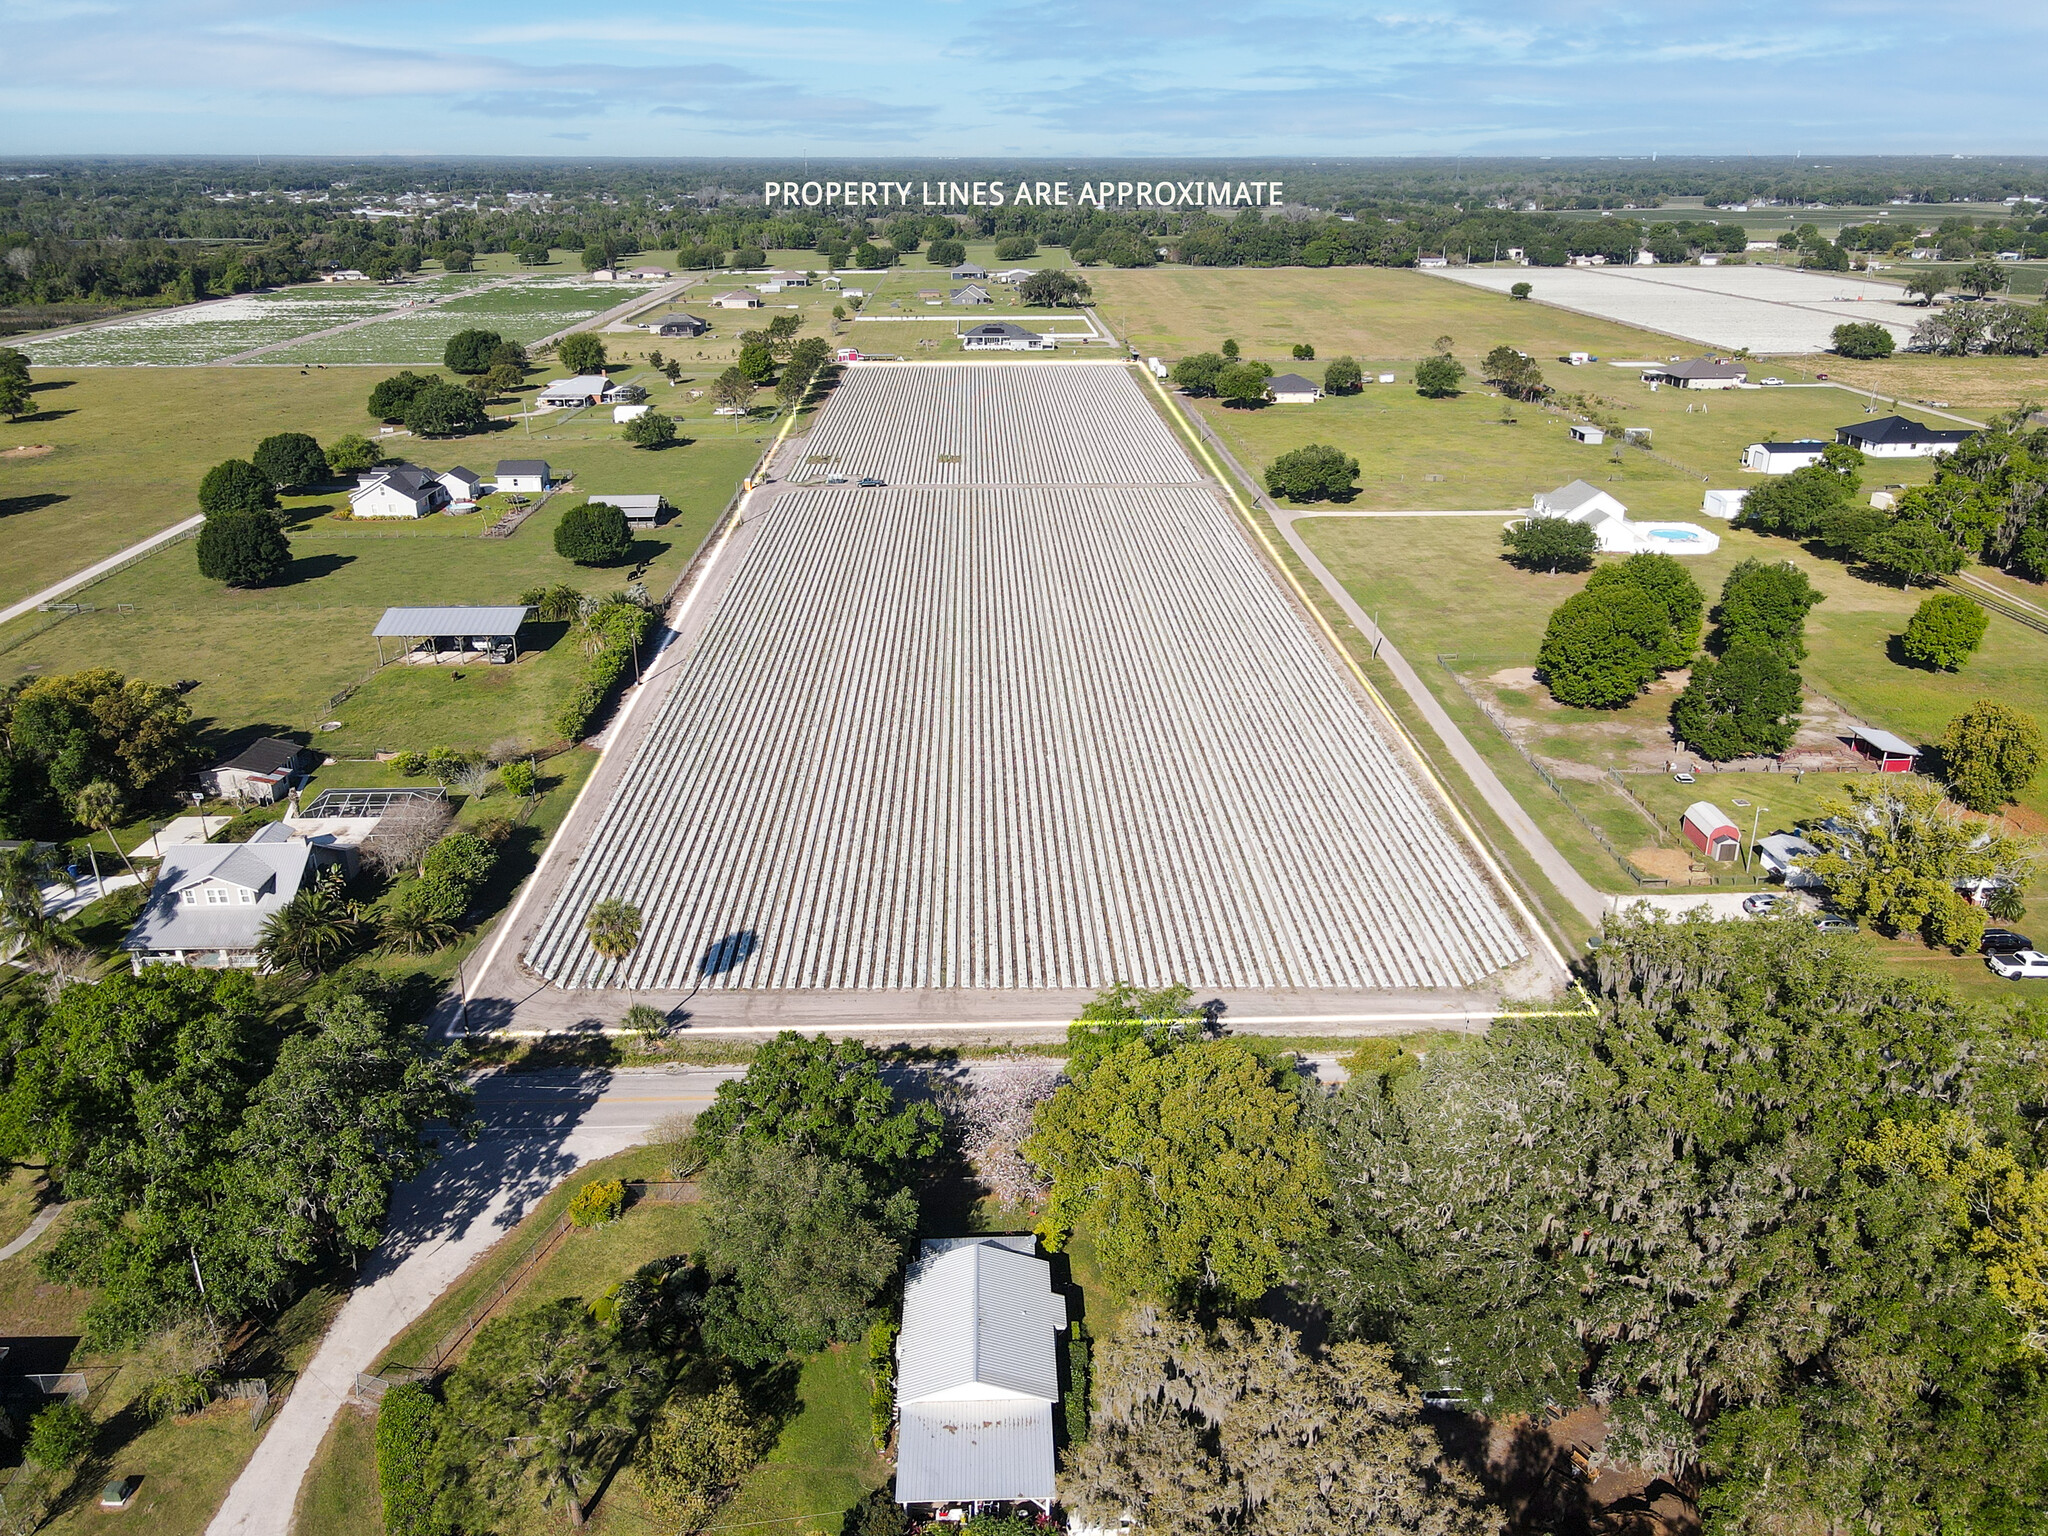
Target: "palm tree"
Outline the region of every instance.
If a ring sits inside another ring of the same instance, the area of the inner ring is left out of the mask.
[[[341,894],[338,873],[333,872],[300,891],[283,907],[271,915],[263,924],[258,949],[267,968],[295,966],[309,976],[317,975],[347,951],[359,936],[359,923]]]
[[[96,779],[77,791],[73,798],[73,812],[80,823],[95,831],[107,834],[132,875],[136,874],[133,864],[113,833],[123,808],[119,788],[109,780]]]
[[[606,898],[593,903],[586,916],[585,927],[590,945],[600,956],[617,964],[632,954],[639,942],[643,916],[637,906],[618,898]]]
[[[436,952],[454,941],[457,931],[454,924],[429,907],[418,903],[403,903],[388,910],[381,918],[380,932],[386,951],[413,954]]]

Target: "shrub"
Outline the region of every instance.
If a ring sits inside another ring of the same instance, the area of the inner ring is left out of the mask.
[[[1988,627],[1988,614],[1974,602],[1956,593],[1939,593],[1925,599],[1908,622],[1900,641],[1903,653],[1915,663],[1947,671],[1957,671],[1978,648]]]
[[[357,473],[375,466],[382,458],[381,450],[359,434],[347,434],[328,446],[325,455],[329,471],[337,475]]]
[[[1416,366],[1415,379],[1417,393],[1427,398],[1448,398],[1458,394],[1460,381],[1466,376],[1466,368],[1454,358],[1441,354],[1424,360]]]
[[[156,1377],[146,1386],[141,1396],[141,1404],[146,1416],[159,1421],[196,1413],[211,1401],[215,1384],[212,1372],[186,1371]]]
[[[625,1192],[621,1179],[591,1181],[578,1190],[568,1206],[568,1218],[578,1228],[591,1228],[603,1225],[619,1218],[624,1208]]]
[[[1565,600],[1551,616],[1537,659],[1537,667],[1554,697],[1561,703],[1588,708],[1619,708],[1631,702],[1658,672],[1658,661],[1670,642],[1670,624],[1664,605],[1632,585],[1616,585],[1581,592]]]
[[[1067,1335],[1067,1348],[1069,1367],[1069,1385],[1063,1404],[1068,1444],[1073,1447],[1085,1443],[1089,1437],[1091,1345],[1084,1320],[1077,1318],[1070,1323]]]
[[[228,511],[207,517],[197,540],[197,562],[202,575],[231,587],[246,588],[264,585],[286,569],[290,562],[289,542],[268,513],[257,511]]]
[[[2031,717],[1997,700],[1979,699],[1948,723],[1939,746],[1951,796],[1969,809],[1989,814],[2024,795],[2031,786],[2048,751],[2040,725]]]
[[[678,435],[675,421],[670,417],[651,411],[628,422],[623,433],[625,440],[638,447],[659,449],[674,444]]]
[[[1355,359],[1346,354],[1332,360],[1326,367],[1324,379],[1324,389],[1327,394],[1344,394],[1354,392],[1362,386],[1363,378],[1362,369]]]
[[[472,892],[487,880],[497,860],[496,852],[484,839],[469,833],[455,833],[438,840],[426,854],[423,867],[424,875],[429,878],[439,877]]]
[[[907,1536],[910,1529],[908,1514],[895,1498],[893,1488],[885,1485],[866,1494],[847,1512],[842,1521],[841,1536]]]
[[[604,369],[608,362],[605,341],[595,333],[584,331],[574,333],[562,339],[557,348],[557,357],[562,366],[577,375],[596,373]]]
[[[1876,322],[1838,324],[1832,331],[1832,350],[1839,355],[1851,359],[1872,359],[1890,357],[1895,349],[1895,338],[1889,329]]]
[[[1591,567],[1598,549],[1598,535],[1592,527],[1563,518],[1548,516],[1531,516],[1504,530],[1501,541],[1508,552],[1504,558],[1527,570],[1551,573],[1584,571]]]
[[[441,1528],[434,1518],[435,1491],[430,1460],[439,1429],[440,1407],[425,1387],[407,1381],[390,1387],[379,1405],[375,1433],[378,1484],[383,1514],[383,1529],[390,1536],[433,1536]]]
[[[527,589],[520,594],[518,602],[534,610],[533,617],[544,622],[565,622],[575,620],[581,612],[584,595],[581,591],[565,583],[557,583],[550,586]]]
[[[771,1439],[769,1427],[754,1419],[737,1387],[725,1381],[704,1396],[668,1403],[650,1427],[638,1457],[638,1467],[649,1504],[677,1530],[698,1531],[738,1488],[766,1451]]]
[[[200,484],[198,498],[201,510],[210,517],[223,512],[263,511],[278,507],[277,489],[269,478],[248,461],[232,459],[216,465],[207,471]]]
[[[537,787],[538,773],[534,764],[526,759],[505,763],[500,770],[500,776],[508,792],[520,798],[531,796]]]
[[[623,512],[613,505],[586,505],[569,509],[563,516],[554,533],[554,546],[558,555],[580,565],[593,566],[609,564],[625,558],[631,551],[632,539]]]
[[[584,620],[589,632],[601,641],[591,657],[581,682],[550,723],[567,740],[579,740],[590,721],[621,676],[653,619],[647,608],[621,600],[609,600]]]
[[[1319,501],[1346,498],[1355,493],[1360,470],[1359,461],[1330,446],[1311,444],[1278,456],[1266,470],[1265,479],[1269,493],[1298,502]]]
[[[314,438],[304,433],[288,432],[268,436],[258,444],[252,455],[253,467],[279,489],[317,484],[326,480],[330,472],[328,457]]]
[[[1530,282],[1522,281],[1510,286],[1509,295],[1512,300],[1529,300],[1533,290]]]
[[[895,1416],[895,1388],[894,1349],[900,1326],[892,1319],[885,1318],[877,1321],[869,1331],[866,1339],[870,1385],[870,1415],[872,1436],[878,1451],[886,1452],[894,1428]]]
[[[420,777],[427,771],[428,761],[426,754],[416,750],[405,750],[400,752],[391,760],[394,768],[406,777]]]
[[[444,349],[443,365],[452,372],[467,375],[482,375],[491,367],[494,352],[503,344],[504,338],[497,332],[481,329],[465,329],[450,337]]]
[[[24,1449],[29,1460],[50,1471],[61,1471],[75,1465],[91,1447],[96,1431],[92,1418],[82,1405],[66,1401],[52,1404],[40,1410],[31,1421]]]

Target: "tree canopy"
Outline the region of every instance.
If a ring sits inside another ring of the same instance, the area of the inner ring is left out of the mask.
[[[1588,708],[1619,708],[1631,702],[1658,673],[1660,661],[1673,644],[1667,606],[1632,583],[1623,582],[1584,590],[1566,599],[1551,615],[1536,661],[1538,672],[1558,702]]]
[[[611,504],[585,504],[565,511],[555,529],[554,546],[557,554],[579,565],[596,566],[611,564],[623,559],[631,552],[632,538],[622,510]]]
[[[266,585],[288,568],[291,559],[289,540],[267,512],[235,510],[208,516],[195,543],[198,568],[203,576],[235,588],[251,588]]]
[[[1266,469],[1265,480],[1269,493],[1298,502],[1346,500],[1356,493],[1360,462],[1337,448],[1318,444],[1311,444],[1279,455]]]
[[[1673,556],[1655,553],[1638,553],[1592,572],[1584,590],[1595,591],[1614,586],[1632,586],[1657,602],[1665,612],[1671,631],[1669,643],[1657,659],[1660,668],[1684,667],[1700,643],[1705,597],[1682,561]]]
[[[1337,395],[1353,393],[1361,387],[1363,380],[1363,372],[1357,361],[1349,355],[1340,355],[1329,362],[1325,368],[1323,386],[1326,394]]]
[[[316,485],[327,481],[330,471],[327,455],[313,437],[305,433],[287,432],[265,437],[252,453],[252,466],[278,490]]]
[[[1415,384],[1417,393],[1427,398],[1447,398],[1459,394],[1459,384],[1467,374],[1464,365],[1449,355],[1441,353],[1421,361],[1415,368]]]
[[[1998,700],[1980,699],[1949,721],[1940,742],[1941,763],[1952,797],[1969,809],[1988,814],[2020,798],[2031,787],[2048,752],[2040,725],[2032,717]]]
[[[1049,268],[1034,273],[1020,282],[1017,288],[1018,295],[1027,305],[1047,307],[1076,307],[1092,301],[1092,289],[1085,278],[1068,269]]]
[[[488,417],[482,399],[476,392],[439,380],[429,380],[408,398],[401,417],[408,430],[420,436],[460,435],[480,429],[488,423]]]
[[[452,372],[464,375],[480,375],[486,373],[496,360],[495,354],[505,343],[504,337],[498,332],[477,328],[461,330],[450,337],[444,349],[443,365]]]
[[[214,466],[206,472],[199,487],[198,500],[202,511],[210,517],[223,512],[268,511],[278,507],[277,487],[269,477],[248,461],[231,459]]]
[[[1170,371],[1170,380],[1177,387],[1191,395],[1201,396],[1215,393],[1217,378],[1227,364],[1225,358],[1217,352],[1201,352],[1185,356],[1176,361]]]
[[[1721,657],[1701,656],[1694,660],[1687,687],[1672,701],[1671,720],[1674,736],[1700,756],[1716,763],[1746,756],[1775,755],[1784,752],[1794,739],[1803,702],[1803,681],[1777,651],[1743,643]]]
[[[1060,1249],[1078,1221],[1090,1221],[1106,1281],[1122,1291],[1159,1297],[1190,1297],[1209,1290],[1239,1301],[1255,1300],[1283,1277],[1294,1253],[1318,1233],[1324,1183],[1320,1151],[1302,1123],[1297,1096],[1270,1064],[1230,1039],[1167,1045],[1141,1038],[1128,1041],[1098,1060],[1084,1081],[1066,1084],[1040,1109],[1024,1152],[1053,1185],[1038,1230],[1049,1248]]]
[[[153,803],[175,789],[197,756],[196,734],[189,708],[174,688],[126,677],[107,667],[71,673],[18,679],[0,690],[0,823],[12,837],[44,835],[70,825],[67,811],[79,793],[98,780],[112,782],[125,803]]]
[[[1789,664],[1805,658],[1803,633],[1806,614],[1825,598],[1791,562],[1767,563],[1748,558],[1736,565],[1725,578],[1720,601],[1712,615],[1716,625],[1714,647],[1725,652],[1745,643],[1777,651]]]
[[[407,406],[417,393],[431,383],[439,382],[430,375],[423,375],[406,370],[384,379],[374,386],[368,398],[368,414],[386,422],[401,422]]]
[[[1834,326],[1831,336],[1831,349],[1841,356],[1853,359],[1876,359],[1892,356],[1897,343],[1890,329],[1877,322],[1852,322]]]
[[[1508,398],[1524,401],[1533,401],[1541,398],[1547,391],[1540,367],[1532,357],[1509,345],[1503,344],[1492,349],[1482,361],[1482,378]]]
[[[563,338],[557,346],[556,355],[562,366],[577,375],[597,373],[604,370],[608,361],[605,341],[598,334],[588,331],[577,331]]]
[[[1988,614],[1978,604],[1959,594],[1943,592],[1927,597],[1908,621],[1900,640],[1900,649],[1909,660],[1931,668],[1953,672],[1959,669],[1980,646],[1989,624]]]
[[[1598,533],[1592,527],[1566,518],[1546,516],[1530,516],[1518,520],[1502,531],[1502,543],[1506,551],[1504,558],[1524,569],[1555,574],[1561,571],[1574,573],[1591,569],[1598,550]]]

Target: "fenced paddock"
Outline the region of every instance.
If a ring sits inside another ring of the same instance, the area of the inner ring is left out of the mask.
[[[1526,953],[1526,944],[1327,655],[1123,369],[1007,364],[960,368],[855,370],[812,436],[904,455],[953,441],[972,485],[789,489],[756,516],[756,541],[528,951],[529,963],[562,987],[875,989],[1094,988],[1118,979],[1224,988],[1410,988],[1472,985]],[[634,901],[645,917],[640,946],[616,966],[589,950],[582,919],[604,897]],[[1041,483],[988,485],[1020,470]]]

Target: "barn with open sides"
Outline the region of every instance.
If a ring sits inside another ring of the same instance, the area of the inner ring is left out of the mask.
[[[389,607],[372,630],[378,644],[379,665],[395,660],[418,662],[511,662],[517,660],[519,632],[530,610],[527,606],[503,606]],[[386,641],[398,641],[395,655],[387,656]]]

